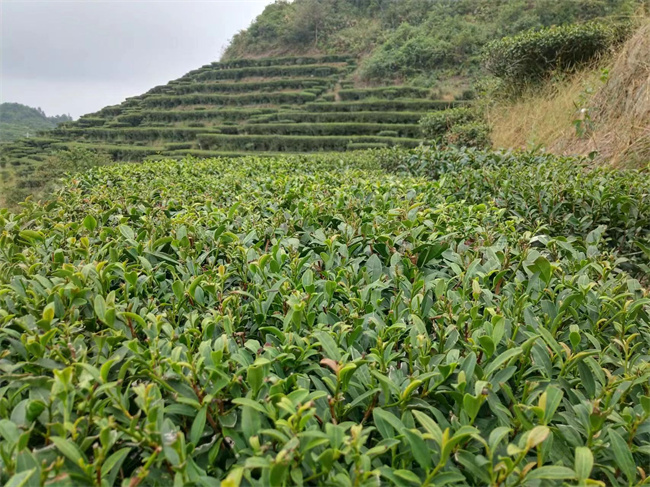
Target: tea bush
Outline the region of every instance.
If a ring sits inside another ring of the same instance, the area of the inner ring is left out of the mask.
[[[344,112],[367,111],[402,111],[433,110],[443,110],[465,104],[468,102],[460,101],[430,100],[422,99],[401,99],[395,100],[377,99],[375,100],[355,101],[333,102],[312,102],[306,103],[306,110],[313,112]]]
[[[582,24],[574,24],[550,27],[545,29],[527,31],[512,37],[506,37],[500,40],[491,42],[485,49],[484,62],[489,72],[511,84],[516,85],[532,81],[538,81],[554,70],[571,70],[581,66],[606,52],[611,47],[625,38],[629,31],[628,26],[599,22],[589,22]]]
[[[421,88],[410,86],[390,86],[383,87],[360,89],[343,89],[338,91],[339,99],[345,101],[360,100],[370,98],[390,99],[401,98],[425,98],[429,97],[431,93],[430,89]]]
[[[464,124],[476,121],[478,117],[476,110],[468,107],[459,107],[441,111],[437,111],[426,114],[419,122],[422,133],[424,137],[430,140],[438,140],[445,134],[455,125],[460,124]]]
[[[198,93],[186,95],[153,95],[147,98],[143,103],[144,108],[161,108],[166,109],[180,106],[197,105],[232,106],[240,106],[260,104],[281,104],[285,103],[296,104],[302,104],[313,101],[317,99],[317,95],[306,92],[250,92],[250,93],[234,95],[224,95],[204,94]]]
[[[209,66],[221,69],[229,69],[249,67],[272,66],[278,66],[282,65],[286,66],[299,65],[310,65],[322,63],[348,63],[353,59],[349,56],[343,55],[323,55],[319,56],[290,56],[273,58],[251,59],[239,59],[222,62],[215,62]]]
[[[190,78],[196,81],[223,80],[237,80],[252,77],[277,77],[281,76],[294,77],[313,76],[317,78],[335,75],[343,70],[341,67],[318,64],[312,65],[276,65],[270,66],[248,67],[224,70],[209,70],[195,74]]]
[[[235,109],[197,110],[188,111],[186,110],[150,110],[142,112],[145,117],[148,121],[173,122],[181,122],[193,120],[210,120],[218,122],[221,121],[245,120],[252,117],[269,114],[273,114],[279,110],[272,108],[239,108]]]
[[[287,111],[287,112],[263,115],[249,120],[249,123],[266,123],[280,120],[285,117],[299,123],[381,123],[390,124],[394,123],[405,124],[411,124],[418,123],[422,117],[422,112],[393,112],[389,111],[385,112],[367,111],[339,112],[319,112]]]
[[[420,127],[422,135],[429,140],[440,145],[451,147],[468,147],[487,148],[491,147],[490,128],[485,122],[476,108],[459,107],[447,110],[432,112],[423,117],[420,121]]]
[[[603,167],[587,171],[580,160],[562,159],[559,164],[557,158],[549,154],[483,151],[474,149],[442,149],[431,147],[411,151],[391,150],[379,155],[380,164],[387,170],[444,180],[449,198],[474,204],[489,204],[505,210],[512,216],[520,218],[519,231],[540,230],[563,236],[575,235],[583,238],[596,229],[603,228],[605,241],[610,248],[615,249],[627,259],[644,261],[650,239],[650,183],[647,169],[640,171],[619,171]]]
[[[269,134],[283,135],[287,134],[296,135],[346,135],[350,136],[361,135],[374,135],[394,137],[403,137],[416,138],[420,136],[419,126],[415,124],[390,124],[391,130],[387,130],[385,124],[369,123],[320,123],[316,124],[308,123],[273,123],[263,124],[259,124],[253,124],[241,125],[237,127],[238,133],[257,134]]]
[[[406,147],[416,147],[421,143],[419,139],[412,139],[404,137],[356,136],[339,136],[276,135],[239,135],[235,136],[228,134],[200,134],[197,140],[201,148],[224,150],[242,150],[288,152],[339,151],[345,151],[350,143],[383,143],[390,146],[399,145]]]
[[[227,82],[215,83],[195,83],[183,84],[171,87],[163,86],[148,92],[152,94],[167,94],[171,93],[180,94],[203,93],[236,93],[262,91],[274,91],[292,89],[296,90],[300,89],[319,88],[323,89],[332,84],[332,80],[325,78],[316,78],[296,79],[288,78],[286,79],[281,79],[261,81],[226,83]]]
[[[469,485],[514,486],[595,485],[624,486],[644,484],[650,448],[650,302],[646,289],[622,268],[630,240],[648,236],[647,177],[601,170],[590,172],[573,160],[534,155],[491,154],[473,150],[398,152],[387,150],[346,155],[170,161],[98,168],[72,179],[54,199],[42,205],[27,201],[18,213],[0,212],[0,485],[196,485],[205,486],[354,485]]]
[[[490,128],[488,124],[482,121],[476,121],[462,124],[455,124],[447,131],[442,140],[445,146],[458,147],[473,147],[485,149],[491,147]]]

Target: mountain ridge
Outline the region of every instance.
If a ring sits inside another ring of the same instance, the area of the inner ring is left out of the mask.
[[[0,142],[9,142],[21,137],[27,137],[35,135],[39,131],[54,128],[60,123],[70,121],[72,121],[72,117],[68,115],[47,116],[40,108],[34,108],[23,104],[10,102],[0,103]]]

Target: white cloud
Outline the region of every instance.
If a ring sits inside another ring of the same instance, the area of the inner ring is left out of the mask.
[[[164,0],[142,0],[138,1],[108,0],[65,1],[57,0],[0,0],[0,101],[13,101],[41,107],[49,114],[69,112],[74,116],[97,110],[108,104],[120,103],[126,96],[137,95],[156,85],[162,84],[204,64],[217,60],[223,48],[234,34],[247,27],[271,0],[228,1]]]

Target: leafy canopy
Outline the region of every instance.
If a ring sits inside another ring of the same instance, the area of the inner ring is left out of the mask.
[[[638,485],[650,452],[650,322],[647,291],[635,277],[648,270],[639,250],[648,248],[648,174],[585,169],[576,160],[531,154],[492,154],[472,150],[432,151],[387,152],[332,156],[169,161],[97,168],[72,180],[56,198],[43,205],[27,202],[19,213],[0,212],[0,484],[9,485],[50,482],[102,485],[226,485],[562,485]]]

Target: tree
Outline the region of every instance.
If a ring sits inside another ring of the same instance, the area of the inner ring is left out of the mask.
[[[314,0],[306,0],[295,5],[295,11],[291,28],[291,41],[298,43],[304,43],[313,41],[314,45],[318,44],[319,38],[322,34],[332,13],[332,6],[330,2]]]

